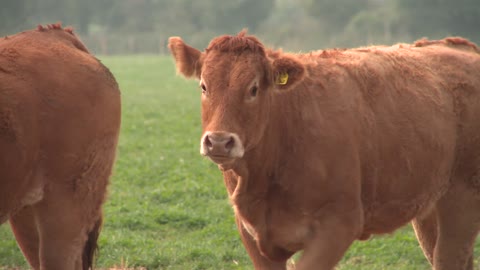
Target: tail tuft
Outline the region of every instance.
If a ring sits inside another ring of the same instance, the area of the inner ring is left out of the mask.
[[[82,255],[83,265],[83,270],[88,270],[93,269],[93,265],[98,252],[98,248],[97,241],[100,234],[101,228],[103,221],[103,217],[101,216],[96,222],[93,228],[92,229],[88,234],[88,238],[83,251],[83,257]]]

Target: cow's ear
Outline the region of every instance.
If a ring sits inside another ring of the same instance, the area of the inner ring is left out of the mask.
[[[174,57],[177,69],[177,72],[181,74],[187,78],[195,77],[196,79],[200,79],[201,71],[203,56],[202,52],[184,43],[184,41],[179,37],[170,37],[169,40],[168,47]]]
[[[283,91],[291,89],[303,80],[306,75],[305,65],[298,60],[291,56],[285,54],[281,54],[273,59],[272,66],[272,71],[274,88]]]

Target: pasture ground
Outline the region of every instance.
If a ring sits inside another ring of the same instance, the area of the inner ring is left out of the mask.
[[[173,269],[177,270],[198,269],[253,269],[241,242],[234,223],[233,212],[229,204],[221,175],[216,166],[199,155],[200,123],[200,93],[197,82],[176,76],[173,62],[169,56],[132,56],[100,57],[102,61],[115,75],[122,91],[123,110],[122,129],[116,166],[109,190],[108,200],[104,208],[105,221],[99,242],[100,252],[97,267],[103,269],[114,268]],[[340,270],[381,269],[416,270],[430,269],[409,226],[392,235],[377,237],[365,242],[357,242],[351,247],[338,268]],[[13,269],[29,269],[13,238],[8,223],[0,226],[0,270]],[[480,245],[477,241],[477,251]]]

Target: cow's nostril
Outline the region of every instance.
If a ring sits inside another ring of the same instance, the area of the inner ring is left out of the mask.
[[[208,135],[206,136],[205,137],[204,143],[207,148],[211,149],[213,146],[211,141],[210,140]]]
[[[229,141],[226,143],[225,147],[227,151],[229,151],[233,148],[235,144],[234,139],[233,137],[230,137]]]

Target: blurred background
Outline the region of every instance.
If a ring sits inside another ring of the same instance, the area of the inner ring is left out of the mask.
[[[198,48],[204,48],[213,37],[222,34],[234,34],[247,27],[250,33],[257,35],[267,45],[293,51],[306,51],[314,49],[337,47],[348,47],[375,44],[390,44],[398,42],[410,42],[425,37],[432,39],[442,38],[446,36],[462,36],[480,44],[480,0],[266,0],[58,0],[0,0],[0,36],[6,35],[33,28],[37,25],[61,21],[64,26],[72,26],[93,53],[105,55],[151,53],[160,54],[167,53],[166,44],[169,36],[180,36],[187,42]]]

